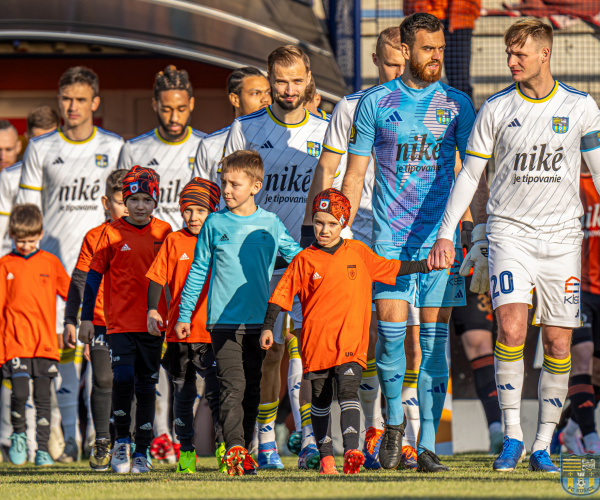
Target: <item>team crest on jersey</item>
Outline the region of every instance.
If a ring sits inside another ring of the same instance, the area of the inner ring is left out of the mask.
[[[553,117],[552,120],[552,128],[555,133],[563,134],[567,132],[569,127],[569,118],[567,117]]]
[[[330,200],[328,199],[322,199],[319,204],[319,209],[322,210],[328,210],[330,205]]]
[[[440,109],[436,109],[436,118],[438,123],[443,125],[447,125],[450,123],[451,119],[451,110],[449,109],[442,108]]]
[[[97,167],[103,168],[107,168],[108,166],[108,155],[104,154],[96,154],[95,157],[95,163]]]
[[[321,143],[311,141],[307,141],[307,151],[309,155],[315,157],[319,157],[321,152]]]
[[[355,280],[357,275],[357,272],[356,265],[348,265],[347,268],[348,275],[351,280]]]
[[[585,455],[585,456],[565,454],[561,454],[560,461],[560,467],[561,485],[565,492],[578,496],[584,496],[593,494],[600,489],[600,455]]]
[[[135,182],[130,184],[130,188],[131,194],[134,194],[138,192],[139,190],[139,182]]]
[[[194,169],[195,161],[195,157],[188,157],[188,165],[190,170],[192,170]]]

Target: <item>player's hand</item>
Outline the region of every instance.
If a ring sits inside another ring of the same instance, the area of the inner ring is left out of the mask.
[[[341,230],[340,235],[343,239],[353,239],[353,233],[350,228],[351,227],[346,226]]]
[[[79,333],[78,337],[81,342],[85,344],[89,344],[92,342],[94,335],[94,326],[92,321],[86,320],[80,323]]]
[[[427,257],[427,263],[430,269],[437,270],[447,269],[453,261],[455,257],[455,251],[453,242],[450,240],[441,238],[436,240]]]
[[[461,230],[460,234],[461,242],[461,246],[468,251],[470,250],[473,244],[472,241],[472,232],[474,228],[473,222],[469,221],[463,221],[461,225]]]
[[[83,352],[83,356],[88,362],[91,360],[90,357],[90,345],[85,343]]]
[[[66,324],[65,327],[62,338],[63,342],[63,346],[70,348],[76,348],[77,332],[75,325],[70,324]],[[60,343],[60,338],[59,341]]]
[[[270,330],[263,330],[261,334],[260,340],[261,348],[264,350],[269,350],[273,343],[273,332]]]
[[[459,273],[463,276],[468,276],[472,267],[473,269],[473,275],[471,281],[470,290],[475,293],[480,294],[486,293],[489,289],[488,247],[488,242],[486,236],[486,224],[480,224],[474,227],[472,235],[473,246],[467,254],[460,268]]]
[[[180,322],[178,321],[175,326],[175,331],[178,338],[182,340],[189,337],[191,333],[191,327],[190,323],[186,323]]]
[[[159,327],[163,327],[163,319],[156,309],[150,309],[147,314],[147,329],[148,333],[154,336],[161,336],[161,331]]]
[[[302,225],[301,228],[300,245],[303,249],[307,248],[315,241],[315,237],[314,228],[312,225]]]

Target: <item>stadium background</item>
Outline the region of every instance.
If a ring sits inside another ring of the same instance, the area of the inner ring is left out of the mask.
[[[59,76],[68,67],[81,64],[94,68],[100,78],[102,103],[95,119],[97,124],[128,139],[152,128],[157,124],[150,103],[154,74],[170,63],[188,70],[194,87],[196,106],[191,125],[209,133],[229,124],[234,117],[224,89],[229,71],[236,66],[253,65],[265,70],[267,56],[275,47],[289,43],[300,44],[310,56],[315,80],[324,99],[322,107],[329,112],[341,95],[377,84],[377,71],[370,59],[378,33],[387,27],[399,25],[404,15],[404,3],[400,0],[121,0],[62,2],[58,0],[4,0],[0,22],[0,54],[3,70],[0,80],[0,118],[10,120],[22,135],[25,131],[25,116],[36,105],[46,104],[56,107],[56,88]],[[556,27],[552,67],[556,78],[600,100],[600,2],[593,0],[527,0],[518,6],[506,6],[499,0],[481,0],[480,13],[472,33],[470,77],[475,105],[478,109],[486,98],[510,84],[502,35],[518,13],[540,16],[549,21]],[[457,336],[451,335],[454,451],[487,449],[487,435],[483,411],[476,399],[470,368]],[[537,383],[539,371],[533,368],[538,331],[532,327],[528,335],[524,395],[523,419],[526,435],[533,433],[537,418]]]

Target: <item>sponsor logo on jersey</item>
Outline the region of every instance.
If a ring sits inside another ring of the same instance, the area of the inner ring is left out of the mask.
[[[101,195],[101,183],[99,179],[95,180],[92,184],[88,183],[86,177],[81,177],[74,179],[72,184],[59,186],[59,202],[82,201],[95,201],[100,199]],[[84,205],[87,207],[90,205]]]
[[[319,157],[321,152],[321,143],[316,142],[312,141],[307,141],[307,153],[311,156],[315,157]]]
[[[427,161],[432,160],[437,161],[440,155],[441,143],[436,142],[427,142],[428,133],[421,136],[417,135],[413,136],[415,142],[398,144],[397,148],[396,161],[402,161],[419,162],[423,159]],[[397,168],[397,173],[409,173],[421,171],[434,171],[438,169],[437,165],[416,165],[411,164],[407,165],[399,165]]]
[[[436,118],[438,123],[444,125],[448,125],[451,121],[451,110],[449,109],[442,108],[440,109],[436,109]]]
[[[600,489],[600,455],[593,455],[589,454],[584,456],[568,454],[561,454],[560,459],[560,471],[561,485],[564,491],[575,496],[585,496],[593,494]]]
[[[184,253],[180,258],[179,260],[190,260],[186,253]]]
[[[398,111],[396,110],[384,121],[387,123],[398,123],[403,121]]]
[[[262,149],[272,149],[273,147],[272,143],[268,140],[259,148]]]
[[[555,172],[559,171],[561,167],[561,163],[564,158],[564,150],[562,146],[555,151],[547,151],[547,144],[533,145],[529,152],[520,152],[516,153],[513,167],[513,171],[544,172]],[[512,182],[524,182],[529,183],[534,182],[560,182],[561,177],[551,176],[537,176],[526,175],[522,176],[515,176]],[[548,178],[553,180],[548,181]]]
[[[10,272],[9,272],[6,277],[6,280],[12,280],[16,277]]]
[[[580,279],[576,277],[570,276],[565,282],[565,292],[564,303],[573,304],[580,304]]]
[[[559,134],[563,134],[567,132],[569,127],[569,118],[567,117],[553,117],[552,120],[552,128],[554,132]]]
[[[104,154],[96,154],[95,157],[95,163],[97,167],[102,168],[107,168],[108,166],[108,155]]]
[[[309,191],[312,180],[313,167],[309,167],[303,172],[298,173],[298,165],[284,166],[283,169],[277,169],[277,173],[270,173],[265,175],[265,180],[263,184],[263,188],[267,193],[265,197],[265,202],[286,203],[295,203],[306,204],[306,194]]]
[[[60,156],[58,157],[53,161],[52,165],[59,164],[64,164],[64,162]]]
[[[508,126],[509,128],[514,127],[521,127],[521,125],[517,118],[515,118]]]
[[[312,279],[314,280],[317,280],[322,278],[319,274],[319,273],[315,271],[316,272],[312,275]]]
[[[219,241],[224,242],[229,241],[229,239],[227,235],[225,234],[223,234]]]
[[[154,157],[148,164],[148,166],[158,166],[159,164],[159,163]]]
[[[130,251],[131,249],[126,243],[122,246],[121,251]]]
[[[193,170],[195,165],[195,157],[188,157],[188,166],[190,170]]]
[[[347,265],[347,271],[348,275],[351,280],[355,280],[357,276],[357,272],[356,265]]]

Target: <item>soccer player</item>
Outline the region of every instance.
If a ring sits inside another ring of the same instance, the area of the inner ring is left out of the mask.
[[[316,194],[334,185],[341,160],[345,158],[356,106],[366,90],[362,90],[344,97],[335,107],[323,143],[323,148],[308,195],[304,221],[301,229],[303,236],[301,246],[306,247],[314,241],[314,232],[312,226],[312,202]],[[375,347],[377,340],[377,327],[376,316],[372,314],[367,368],[362,374],[362,382],[359,389],[359,395],[365,419],[365,468],[379,469],[378,454],[384,422],[381,411],[381,393],[375,365]],[[382,31],[377,40],[376,49],[372,56],[373,63],[378,67],[379,84],[384,84],[399,77],[404,69],[405,61],[400,44],[400,31],[398,27],[391,27]],[[370,246],[373,226],[372,201],[374,181],[374,166],[372,158],[367,168],[359,207],[356,212],[352,233],[346,227],[341,235],[345,238],[354,238]],[[402,400],[412,402],[406,403],[408,412],[416,413],[418,418],[418,406],[414,403],[417,394],[412,394],[412,384],[416,389],[416,377],[414,383],[403,386]],[[414,354],[409,357],[410,369],[417,373],[420,362],[420,351],[416,342],[416,349],[409,349],[410,342],[407,342],[407,350]],[[416,322],[411,322],[407,328],[407,339],[413,339],[418,332],[418,312]],[[408,460],[409,450],[403,450],[403,464]],[[338,179],[343,179],[343,171]],[[413,434],[418,436],[418,429]]]
[[[23,465],[27,459],[25,407],[29,395],[30,379],[33,379],[37,429],[36,433],[37,449],[35,457],[35,465],[48,466],[55,464],[48,451],[51,416],[51,398],[50,391],[51,379],[58,374],[57,364],[59,360],[58,344],[55,329],[56,295],[66,299],[69,285],[69,277],[59,260],[54,255],[36,248],[43,235],[42,214],[37,206],[30,204],[16,206],[10,217],[9,232],[16,250],[0,259],[0,328],[4,350],[3,376],[12,382],[11,419],[13,430],[9,455],[11,462],[16,465]]]
[[[22,162],[17,160],[16,148],[14,156],[15,162],[9,166],[0,170],[0,237],[3,237],[7,232],[9,216],[16,199],[18,193],[22,167]],[[27,138],[32,139],[50,133],[57,129],[59,125],[59,117],[55,110],[47,106],[41,106],[31,111],[27,117]],[[10,251],[10,245],[3,245],[6,252]],[[2,132],[0,132],[0,143],[2,139]]]
[[[473,198],[488,159],[494,155],[496,170],[485,212],[485,197],[476,196],[471,208],[476,225],[473,232],[473,246],[462,267],[465,274],[474,266],[471,290],[481,293],[488,289],[488,271],[492,302],[498,323],[498,337],[495,348],[495,376],[505,429],[503,450],[494,463],[494,471],[513,471],[525,455],[520,415],[524,368],[523,353],[532,287],[536,288],[538,301],[534,322],[542,327],[544,358],[538,388],[539,410],[538,427],[529,462],[529,470],[559,473],[549,456],[549,446],[567,394],[571,359],[570,350],[572,328],[580,326],[581,227],[580,218],[584,213],[579,196],[579,181],[581,157],[587,162],[595,187],[600,189],[600,112],[592,97],[554,80],[550,69],[553,35],[551,27],[536,19],[516,21],[505,33],[507,63],[515,83],[487,100],[480,111],[468,145],[469,154],[449,199],[443,220],[429,258],[434,268],[443,268],[439,260],[442,251],[451,249],[450,237],[460,209],[465,210]]]
[[[157,116],[158,126],[154,129],[125,143],[122,149],[117,168],[128,170],[137,164],[150,167],[160,175],[161,181],[160,201],[155,214],[175,228],[181,228],[182,222],[178,203],[180,192],[191,178],[195,163],[195,157],[200,141],[206,134],[190,127],[191,117],[195,103],[192,86],[187,71],[170,65],[155,75],[154,96],[152,100],[152,107]]]
[[[256,67],[243,67],[235,70],[228,76],[227,85],[228,98],[234,110],[235,118],[251,114],[272,104],[270,83]],[[226,140],[231,126],[228,126],[202,138],[197,152],[193,175],[219,183],[219,163],[222,158]]]
[[[312,78],[309,59],[301,49],[292,45],[276,48],[268,57],[268,74],[273,100],[272,105],[249,115],[238,118],[233,122],[225,147],[225,156],[240,149],[253,149],[259,152],[264,162],[265,170],[264,188],[257,194],[256,199],[260,207],[278,215],[294,240],[300,241],[300,228],[305,208],[306,198],[320,153],[323,139],[327,126],[327,121],[308,112],[304,107],[307,86]],[[261,402],[259,410],[259,447],[258,460],[259,468],[284,468],[276,448],[274,424],[277,413],[280,386],[280,365],[286,341],[282,333],[285,315],[281,313],[275,326],[274,346],[267,351],[262,369]],[[290,390],[290,400],[297,430],[303,429],[299,452],[299,468],[315,468],[319,464],[318,452],[309,420],[305,419],[302,426],[300,414],[310,408],[310,386],[306,383],[301,383],[299,399]],[[302,324],[301,306],[297,299],[290,314],[294,329],[299,332]],[[288,380],[301,381],[301,363],[292,362],[289,368],[298,372],[288,374]],[[270,285],[272,292],[284,271],[275,271]],[[289,340],[295,343],[292,335]]]
[[[342,189],[353,206],[358,206],[371,153],[375,153],[375,177],[373,249],[381,256],[403,260],[419,260],[428,254],[444,212],[445,203],[453,185],[456,153],[464,158],[467,139],[475,118],[474,106],[465,94],[439,82],[441,74],[445,44],[441,21],[429,14],[419,13],[405,18],[400,27],[403,54],[407,62],[402,77],[364,92],[356,109],[349,150],[349,162]],[[415,277],[400,277],[393,286],[375,283],[374,292],[378,322],[378,338],[375,355],[381,388],[387,402],[387,420],[379,451],[379,460],[383,468],[396,468],[400,461],[404,414],[400,398],[406,364],[404,345],[409,302],[413,301],[420,310],[420,344],[422,356],[417,385],[421,426],[418,447],[418,469],[427,473],[448,470],[434,453],[435,438],[445,399],[448,380],[448,367],[445,353],[451,307],[464,305],[464,281],[454,264],[450,271]],[[458,245],[458,222],[454,229],[453,244]]]
[[[16,163],[19,154],[20,154],[22,147],[16,128],[7,120],[0,120],[0,171]]]
[[[208,292],[208,283],[204,287],[191,319],[191,333],[189,337],[178,338],[174,329],[178,317],[181,294],[190,269],[199,233],[208,215],[218,210],[220,191],[216,183],[196,177],[183,188],[180,195],[180,208],[186,227],[168,235],[146,276],[151,280],[148,290],[148,303],[147,324],[149,333],[158,334],[164,321],[158,310],[160,297],[164,286],[168,285],[171,295],[168,316],[168,326],[166,334],[167,346],[165,361],[173,382],[174,400],[174,426],[181,446],[177,473],[194,473],[196,469],[196,453],[193,445],[194,429],[194,403],[197,396],[196,373],[203,377],[205,385],[204,395],[211,410],[217,450],[216,454],[221,472],[226,469],[223,459],[225,448],[219,417],[219,391],[214,357],[210,336],[206,329],[206,300]]]
[[[146,455],[151,442],[155,411],[156,392],[165,328],[159,328],[159,334],[147,332],[145,300],[139,300],[141,294],[146,295],[149,284],[146,274],[167,235],[172,232],[169,224],[151,215],[159,200],[159,177],[154,170],[135,165],[123,179],[123,200],[127,208],[128,215],[113,222],[105,227],[91,262],[86,281],[79,334],[79,339],[85,343],[92,343],[95,331],[93,322],[96,300],[103,274],[105,278],[105,297],[109,299],[105,306],[108,342],[113,373],[112,410],[116,439],[111,460],[111,468],[118,473],[146,473],[152,470]],[[135,432],[136,448],[131,460],[131,409],[134,392],[136,399]],[[159,313],[166,318],[166,303],[163,293],[160,299]]]
[[[311,416],[321,458],[320,474],[337,474],[334,462],[332,440],[330,434],[330,408],[333,397],[333,382],[336,381],[338,399],[341,411],[340,421],[344,446],[344,474],[357,474],[364,462],[364,455],[358,448],[360,425],[360,412],[358,393],[362,371],[367,367],[366,356],[371,309],[371,286],[374,281],[393,284],[398,276],[416,272],[428,272],[425,258],[419,262],[400,262],[379,257],[361,242],[341,239],[340,234],[350,218],[350,203],[344,195],[332,187],[315,196],[312,208],[316,242],[294,258],[272,295],[267,310],[261,340],[261,347],[268,350],[272,344],[274,323],[281,309],[291,310],[294,297],[299,295],[306,316],[301,336],[304,378],[311,381],[312,389]]]
[[[90,468],[97,471],[107,471],[110,464],[110,447],[111,439],[109,425],[111,410],[111,398],[113,377],[111,368],[104,309],[104,288],[102,283],[95,306],[93,322],[94,326],[94,335],[90,345],[90,359],[92,370],[92,384],[90,400],[92,418],[96,436],[89,459]],[[106,226],[126,215],[127,210],[123,201],[123,180],[128,171],[114,170],[107,178],[104,195],[101,200],[108,219],[102,224],[88,231],[83,241],[79,257],[72,275],[65,310],[65,330],[63,336],[64,343],[67,348],[75,348],[77,336],[77,318],[83,297],[86,279],[94,253]]]
[[[175,330],[179,338],[190,337],[190,320],[206,281],[209,280],[207,315],[207,328],[210,332],[220,388],[220,419],[226,446],[225,461],[229,475],[256,474],[256,463],[248,452],[259,410],[261,374],[263,355],[260,345],[260,332],[267,306],[270,281],[278,251],[288,263],[301,250],[278,217],[257,206],[255,197],[262,188],[264,176],[264,166],[260,155],[255,151],[239,150],[222,159],[221,192],[227,208],[209,216],[203,226],[197,242],[194,259],[181,297],[179,317]]]
[[[117,135],[93,125],[93,114],[100,105],[98,77],[91,69],[77,65],[64,72],[59,81],[58,106],[64,125],[53,132],[30,140],[24,155],[17,203],[34,203],[40,207],[44,216],[44,236],[40,244],[41,248],[57,256],[62,262],[68,273],[72,273],[78,258],[81,242],[89,229],[102,223],[105,217],[101,200],[103,187],[109,174],[116,166],[123,139]],[[66,443],[60,462],[72,462],[80,456],[77,440],[77,401],[79,386],[78,367],[74,363],[75,349],[62,349],[64,302],[59,299],[57,312],[58,322],[56,328],[61,350],[60,376],[55,380],[55,388],[62,419],[61,425]]]

